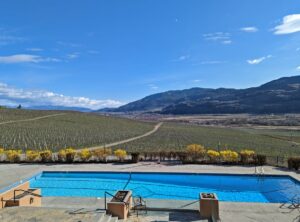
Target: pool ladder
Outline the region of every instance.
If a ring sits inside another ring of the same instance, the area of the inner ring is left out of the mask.
[[[260,175],[261,176],[265,174],[265,172],[263,167],[262,165],[259,170],[259,167],[255,166],[255,173],[256,175]]]

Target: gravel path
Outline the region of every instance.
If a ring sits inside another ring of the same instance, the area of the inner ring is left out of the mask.
[[[34,121],[47,118],[53,117],[55,116],[66,115],[66,113],[57,113],[59,114],[54,114],[43,116],[33,118],[20,120],[12,120],[4,122],[1,122],[0,125],[10,124],[12,123],[25,122]]]
[[[90,147],[89,150],[93,150],[101,148],[107,148],[115,146],[126,143],[136,140],[141,139],[141,138],[149,136],[156,132],[161,126],[163,123],[164,122],[159,122],[161,123],[156,124],[154,128],[150,131],[149,131],[146,133],[142,135],[138,136],[123,140],[107,144],[93,147]]]

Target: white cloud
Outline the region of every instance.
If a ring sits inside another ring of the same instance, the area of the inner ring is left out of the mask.
[[[260,63],[267,59],[271,58],[273,56],[269,55],[268,56],[264,56],[259,58],[256,58],[251,60],[247,60],[248,63],[252,65],[255,65]]]
[[[300,31],[300,14],[291,14],[293,15],[288,15],[283,18],[282,23],[274,28],[274,34],[280,35],[283,34],[289,34],[293,33],[298,32]]]
[[[42,57],[37,55],[25,54],[14,54],[16,55],[4,56],[0,56],[0,63],[32,63],[49,62],[56,62],[60,61],[59,59],[47,57]]]
[[[231,38],[231,34],[226,32],[217,32],[213,33],[208,33],[203,35],[203,37],[205,40],[218,42],[224,44],[231,44],[232,42]]]
[[[73,97],[42,90],[26,90],[8,86],[9,85],[0,82],[0,97],[1,105],[15,105],[20,104],[25,107],[36,106],[55,106],[76,107],[89,108],[94,110],[106,107],[117,107],[124,104],[122,102],[114,100],[109,99],[105,100],[97,100],[91,99],[84,97]]]
[[[300,71],[300,67],[299,65],[296,69]]]
[[[195,83],[201,82],[201,80],[200,79],[196,79],[192,81]]]
[[[257,30],[259,29],[253,26],[249,26],[251,27],[244,27],[240,29],[242,31],[251,33],[259,31]]]

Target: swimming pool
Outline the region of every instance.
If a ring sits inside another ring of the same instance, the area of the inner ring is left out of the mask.
[[[218,197],[221,201],[246,202],[281,203],[290,201],[296,195],[300,195],[300,183],[294,179],[288,176],[263,176],[241,175],[213,174],[166,173],[132,173],[100,172],[42,172],[42,173],[30,179],[30,186],[33,188],[41,188],[43,196],[84,197],[104,197],[105,191],[113,193],[117,190],[127,189],[133,191],[133,195],[139,195],[145,198],[170,199],[187,200],[198,200],[200,192],[212,192],[217,193]]]

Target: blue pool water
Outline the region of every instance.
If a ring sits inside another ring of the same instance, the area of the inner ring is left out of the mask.
[[[222,201],[247,202],[282,203],[290,201],[295,196],[300,194],[300,183],[288,176],[260,176],[212,174],[184,174],[162,173],[131,173],[93,172],[43,172],[30,180],[30,186],[34,188],[41,188],[43,196],[93,197],[104,197],[104,192],[107,191],[113,193],[117,190],[127,189],[133,191],[133,195],[139,195],[145,198],[192,200],[199,199],[199,192],[210,192],[217,193],[218,198]]]

